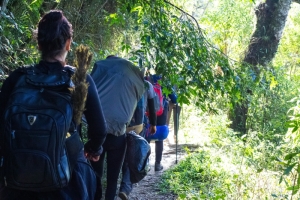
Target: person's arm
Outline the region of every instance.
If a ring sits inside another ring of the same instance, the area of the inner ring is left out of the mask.
[[[1,122],[4,122],[4,118],[3,120],[5,108],[9,98],[12,92],[16,82],[20,77],[22,75],[19,70],[15,70],[8,78],[7,77],[3,83],[0,94],[0,118]],[[3,129],[4,123],[0,123],[0,155],[3,154],[2,147],[5,145],[1,142],[3,142],[3,135],[2,131]],[[1,179],[0,181],[1,183]]]
[[[97,91],[95,84],[90,75],[87,75],[87,82],[89,83],[88,92],[86,103],[86,108],[84,112],[84,114],[86,118],[88,126],[88,135],[89,141],[85,144],[84,149],[85,147],[85,154],[86,156],[94,161],[95,161],[100,158],[99,157],[102,152],[102,144],[103,144],[106,137],[107,131],[106,123],[102,108]],[[97,159],[95,160],[92,159]]]
[[[154,102],[154,98],[150,98],[152,99],[148,99],[147,103],[149,110],[149,115],[150,131],[151,135],[155,133],[156,131],[156,123],[157,119],[155,107]]]
[[[155,107],[154,98],[149,99],[147,100],[147,104],[149,111],[149,121],[151,125],[156,126],[156,121],[157,119]]]
[[[156,130],[156,123],[157,119],[154,99],[156,94],[153,88],[153,86],[150,82],[146,81],[147,82],[149,87],[148,86],[147,95],[147,104],[149,112],[149,117],[150,129],[150,133],[151,135],[155,134]]]
[[[5,108],[9,97],[16,83],[16,80],[18,80],[22,74],[20,68],[19,68],[14,71],[7,77],[3,83],[0,94],[0,117],[3,117],[4,111]]]

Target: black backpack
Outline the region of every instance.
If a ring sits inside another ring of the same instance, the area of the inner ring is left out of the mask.
[[[23,190],[38,191],[49,191],[62,188],[68,184],[71,174],[71,170],[68,156],[66,150],[66,137],[71,125],[73,114],[71,99],[71,92],[73,85],[71,77],[74,72],[74,68],[68,67],[64,67],[61,71],[45,73],[35,66],[23,67],[20,69],[24,75],[21,75],[15,86],[9,98],[4,114],[5,123],[3,132],[4,142],[4,180],[7,187]]]
[[[126,157],[126,161],[128,162],[128,166],[130,173],[130,180],[132,183],[136,183],[140,181],[147,175],[150,170],[149,159],[149,157],[151,153],[151,148],[149,143],[141,136],[137,134],[133,131],[126,133],[127,144]]]

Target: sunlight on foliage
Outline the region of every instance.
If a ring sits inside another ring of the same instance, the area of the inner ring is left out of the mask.
[[[290,101],[296,104],[296,105],[289,110],[289,116],[290,120],[288,121],[287,125],[289,128],[288,134],[286,136],[286,141],[284,148],[285,155],[280,157],[282,158],[278,158],[279,163],[282,165],[283,171],[281,179],[281,182],[285,182],[289,190],[291,190],[293,196],[294,195],[298,193],[299,193],[300,185],[300,148],[299,150],[300,142],[300,97],[295,98]],[[290,176],[294,177],[292,179],[292,181],[286,178]]]
[[[49,1],[39,0],[9,0],[6,9],[0,11],[0,82],[6,78],[10,71],[22,65],[38,62],[40,56],[32,34],[41,15],[50,9],[61,9],[73,25],[74,33],[72,48],[68,55],[68,61],[71,65],[74,58],[74,49],[81,44],[89,46],[93,55],[93,61],[105,58],[107,55],[114,54],[129,59],[141,68],[145,67],[164,77],[162,82],[164,93],[168,93],[174,90],[182,107],[178,137],[181,144],[196,144],[201,147],[196,153],[186,148],[187,158],[164,175],[162,188],[166,191],[171,191],[177,194],[180,199],[299,199],[300,177],[300,102],[300,73],[299,69],[300,59],[299,53],[300,43],[300,3],[293,2],[291,6],[282,37],[278,39],[279,47],[275,58],[261,70],[259,75],[249,65],[239,63],[243,58],[256,24],[256,6],[262,1],[244,0],[158,0],[154,1],[150,0],[53,0]],[[236,132],[229,128],[233,123],[232,117],[240,114],[234,112],[234,108],[241,105],[247,106],[247,110],[243,114],[246,118],[244,133]]]
[[[198,138],[198,142],[203,138],[208,138],[200,147],[197,152],[191,152],[187,149],[188,156],[178,164],[164,174],[160,185],[162,192],[171,191],[178,195],[178,199],[270,199],[277,198],[282,199],[290,198],[291,193],[286,188],[285,184],[279,183],[280,179],[280,166],[276,160],[276,155],[280,155],[280,147],[262,138],[262,134],[257,132],[252,132],[240,138],[232,130],[228,128],[228,122],[225,115],[210,115],[207,113],[196,114],[195,109],[190,108],[186,114],[191,120],[193,118],[198,119],[198,126],[190,126],[189,134],[185,137]],[[188,129],[188,123],[182,125],[184,129]],[[291,181],[292,177],[288,176],[286,181]],[[200,127],[205,127],[200,133]],[[185,119],[183,116],[180,120]],[[184,140],[179,141],[184,142]]]
[[[186,12],[170,2],[161,0],[154,3],[150,1],[131,1],[124,3],[124,9],[130,10],[130,14],[136,25],[140,31],[140,45],[136,47],[132,47],[131,52],[136,59],[136,63],[140,66],[146,67],[149,69],[154,69],[157,74],[161,74],[164,80],[162,83],[166,91],[170,93],[173,86],[177,94],[179,102],[185,104],[191,103],[191,97],[194,97],[195,103],[204,110],[213,110],[210,104],[210,100],[217,94],[224,96],[231,95],[231,89],[234,85],[233,72],[230,65],[230,62],[226,56],[207,41],[205,36],[203,35],[202,30],[196,20]]]

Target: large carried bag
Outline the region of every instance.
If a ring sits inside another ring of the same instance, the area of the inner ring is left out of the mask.
[[[162,141],[166,139],[168,137],[169,133],[169,127],[166,125],[162,125],[160,126],[156,126],[156,130],[155,134],[151,135],[149,129],[149,127],[147,127],[146,140],[149,141]]]
[[[146,130],[145,137],[147,141],[160,141],[164,140],[168,137],[169,133],[169,127],[165,124],[167,123],[167,119],[169,104],[167,99],[165,97],[163,100],[164,109],[163,110],[163,114],[157,117],[157,121],[156,130],[155,134],[151,135],[150,132],[149,126],[150,128],[150,126],[147,122],[146,126]]]
[[[126,133],[127,143],[126,160],[127,160],[130,173],[130,180],[132,183],[136,183],[140,181],[146,176],[150,169],[149,162],[149,157],[151,152],[151,148],[149,144],[144,138],[139,135],[137,135],[134,131],[130,131],[132,132]]]
[[[54,73],[50,72],[47,73],[41,72],[39,68],[31,66],[32,67],[24,67],[20,70],[24,73],[18,80],[9,98],[4,117],[5,121],[4,130],[4,165],[5,183],[7,187],[23,190],[38,191],[49,191],[62,188],[68,184],[71,174],[70,164],[66,148],[66,136],[69,130],[73,115],[71,99],[71,91],[73,87],[71,76],[74,72],[74,68],[68,67],[62,68],[62,70]],[[79,136],[71,134],[72,138]]]

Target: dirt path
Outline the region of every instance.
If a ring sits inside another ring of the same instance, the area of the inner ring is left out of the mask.
[[[166,194],[161,192],[158,186],[160,181],[161,181],[161,177],[164,171],[176,165],[176,159],[177,163],[183,158],[185,154],[183,150],[182,145],[177,145],[177,158],[176,155],[176,146],[173,139],[173,135],[169,135],[168,139],[164,141],[164,145],[163,156],[161,164],[162,164],[164,168],[162,171],[156,172],[154,171],[155,153],[150,154],[150,163],[151,169],[149,173],[143,180],[136,184],[134,184],[133,190],[129,196],[129,200],[173,200],[178,199],[176,195],[170,193]],[[151,141],[150,145],[151,145],[152,152],[155,148],[155,143]]]

